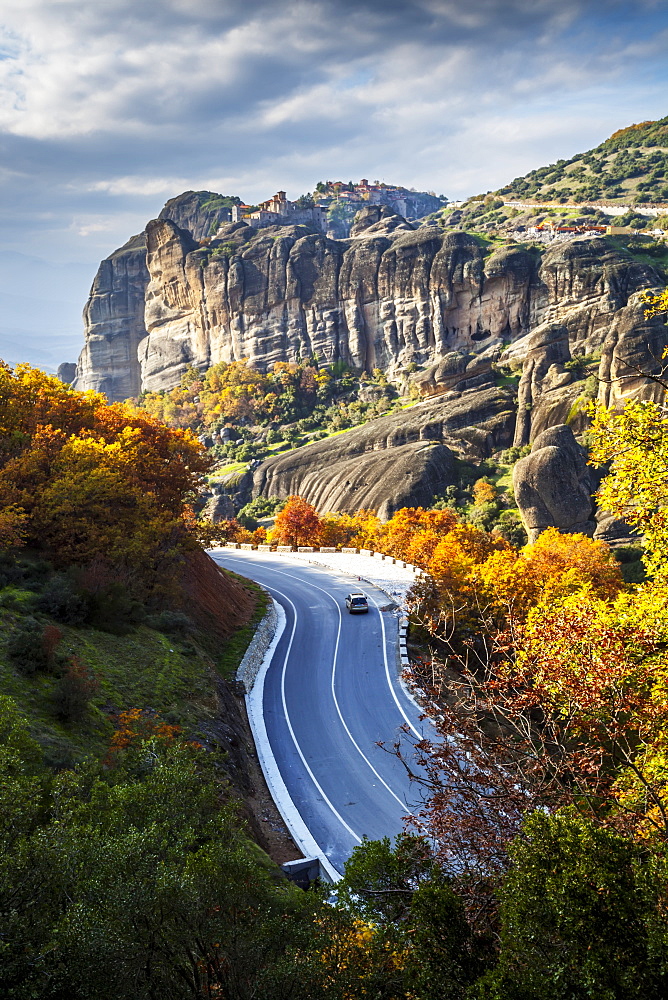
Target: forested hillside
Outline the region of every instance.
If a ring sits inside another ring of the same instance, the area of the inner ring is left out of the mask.
[[[495,193],[506,199],[583,202],[592,201],[603,201],[607,203],[644,204],[668,202],[668,116],[658,121],[646,122],[620,129],[594,149],[529,172],[525,176],[517,178]]]

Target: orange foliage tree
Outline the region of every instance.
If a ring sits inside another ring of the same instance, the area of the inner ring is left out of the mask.
[[[169,561],[178,560],[179,552],[195,544],[187,525],[188,499],[210,465],[203,448],[191,432],[169,429],[154,418],[122,404],[109,405],[101,394],[76,392],[57,379],[27,365],[18,365],[15,370],[0,364],[0,523],[5,543],[24,537],[28,544],[46,551],[53,560],[63,565],[87,563],[101,557],[111,563],[139,568],[145,576],[162,571]]]
[[[615,597],[623,583],[619,564],[606,544],[580,534],[562,534],[555,528],[549,528],[542,533],[535,543],[526,545],[518,552],[507,546],[491,554],[480,569],[480,579],[486,599],[508,610],[516,618],[524,618],[532,606],[539,602],[563,596],[585,587],[590,588],[593,593],[604,598]]]
[[[287,500],[282,510],[277,514],[274,527],[271,534],[271,539],[274,543],[296,546],[319,545],[321,530],[321,521],[314,507],[303,498],[297,495],[290,495]]]
[[[485,479],[478,479],[473,486],[473,499],[474,505],[479,506],[485,503],[493,502],[497,494],[496,488]]]

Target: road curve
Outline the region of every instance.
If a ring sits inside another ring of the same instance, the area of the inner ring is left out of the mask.
[[[389,604],[388,596],[370,585],[334,571],[255,551],[217,551],[211,554],[220,565],[264,585],[283,608],[287,622],[266,674],[263,695],[263,715],[271,751],[293,804],[322,852],[340,873],[345,861],[364,836],[374,839],[397,834],[403,829],[403,819],[415,805],[417,792],[399,761],[376,745],[379,740],[391,745],[404,723],[420,734],[425,726],[414,703],[405,694],[397,678],[397,615],[379,609]],[[345,594],[361,587],[371,600],[368,615],[349,615],[344,605]]]

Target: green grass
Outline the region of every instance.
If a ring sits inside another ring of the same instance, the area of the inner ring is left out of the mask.
[[[206,477],[209,482],[216,481],[221,478],[236,473],[242,473],[246,470],[248,462],[231,462],[217,469]]]
[[[116,635],[89,627],[74,627],[56,623],[62,637],[57,650],[67,658],[76,657],[94,673],[98,687],[83,718],[74,723],[62,722],[56,715],[56,694],[60,682],[56,673],[43,670],[27,677],[19,671],[8,655],[5,641],[0,641],[0,691],[16,701],[21,711],[29,718],[32,732],[44,751],[44,763],[53,768],[70,767],[88,756],[103,757],[115,729],[118,713],[134,708],[156,712],[167,723],[180,725],[187,734],[195,734],[202,722],[213,719],[219,710],[216,686],[217,675],[232,677],[266,610],[267,596],[255,583],[238,578],[257,598],[252,620],[225,642],[207,650],[209,643],[199,644],[198,635],[166,634],[143,624],[127,635]],[[6,638],[34,609],[35,593],[16,586],[0,589],[0,637]],[[54,622],[49,616],[37,614],[37,619],[43,627]]]
[[[254,613],[249,623],[238,631],[228,640],[224,649],[217,660],[217,670],[224,679],[232,679],[260,623],[267,611],[269,600],[264,590],[253,582],[227,570],[228,575],[235,578],[248,590],[252,591],[256,597],[256,605]]]
[[[114,714],[132,708],[153,709],[169,722],[178,724],[191,731],[203,717],[212,717],[216,710],[215,681],[210,660],[189,641],[142,626],[129,635],[118,636],[90,628],[76,628],[58,624],[63,637],[58,648],[63,654],[80,658],[95,674],[99,687],[83,720],[73,725],[59,721],[54,711],[54,699],[59,679],[50,672],[40,672],[27,678],[18,671],[7,656],[4,645],[0,645],[0,691],[14,699],[30,719],[34,734],[44,749],[46,762],[55,766],[68,766],[90,754],[100,757],[104,752],[114,729]],[[7,636],[23,617],[19,611],[2,608],[0,612],[0,631]],[[47,625],[51,619],[40,616],[40,621]]]

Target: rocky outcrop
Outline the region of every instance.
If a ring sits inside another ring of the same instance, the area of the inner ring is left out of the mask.
[[[254,475],[253,493],[283,498],[295,493],[307,496],[319,511],[353,512],[363,507],[379,511],[381,517],[387,517],[403,506],[429,505],[435,495],[456,483],[455,452],[478,457],[510,444],[514,418],[512,399],[506,391],[491,387],[486,389],[452,394],[376,420],[339,436],[314,443],[263,462]]]
[[[594,507],[591,494],[592,484],[582,449],[578,444],[570,427],[562,424],[544,431],[535,438],[531,454],[516,463],[513,472],[513,484],[516,500],[531,543],[548,527],[555,527],[564,532],[579,532],[592,536],[595,530]]]
[[[67,362],[59,365],[57,371],[57,376],[59,380],[68,385],[71,385],[76,377],[76,364]]]
[[[656,270],[626,253],[613,249],[599,238],[562,244],[546,253],[539,274],[548,291],[550,303],[544,312],[544,321],[503,351],[499,361],[523,369],[518,394],[518,412],[514,443],[519,446],[531,443],[547,428],[567,421],[576,432],[584,428],[585,421],[579,406],[584,388],[582,374],[577,371],[578,358],[598,363],[596,395],[608,405],[620,405],[625,398],[657,398],[658,387],[642,373],[655,373],[666,342],[667,329],[659,317],[645,319],[641,289],[661,285],[662,279]]]
[[[144,319],[149,274],[146,258],[147,254],[146,237],[144,233],[133,237],[101,263],[94,281],[84,310],[85,344],[71,381],[75,389],[102,391],[113,401],[137,396],[142,389],[141,372],[138,357],[138,346],[147,334]],[[221,197],[211,192],[187,192],[167,202],[160,214],[161,221],[170,220],[191,234],[196,241],[202,239],[226,220],[230,210],[220,206]]]
[[[341,361],[359,369],[381,368],[390,376],[417,387],[427,402],[344,435],[265,462],[255,477],[254,491],[277,497],[301,491],[322,510],[353,510],[365,505],[387,512],[407,503],[424,503],[451,483],[453,454],[476,461],[512,444],[537,446],[516,472],[530,535],[553,523],[562,530],[594,530],[590,491],[573,436],[586,426],[583,403],[597,394],[608,404],[619,405],[631,395],[654,399],[659,389],[643,374],[656,368],[666,343],[666,328],[659,318],[645,320],[641,291],[662,284],[660,272],[604,239],[579,239],[549,247],[544,253],[512,244],[493,251],[471,234],[408,222],[387,206],[369,205],[356,218],[349,238],[335,241],[304,225],[271,226],[258,230],[244,223],[226,223],[222,199],[207,192],[188,192],[167,204],[158,219],[101,265],[86,308],[87,340],[77,368],[75,387],[99,389],[113,400],[177,385],[185,369],[244,358],[265,370],[276,362],[316,356],[326,363]],[[250,496],[250,477],[234,487],[235,503]],[[599,516],[601,538],[624,530]],[[518,385],[508,372],[522,373]]]
[[[388,205],[370,205],[359,211],[351,225],[349,235],[354,238],[360,236],[367,237],[371,235],[390,235],[398,230],[409,231],[415,230],[416,226],[408,222]]]
[[[131,395],[127,388],[160,389],[174,386],[187,366],[246,358],[261,367],[314,354],[328,362],[340,360],[360,368],[379,367],[396,376],[413,367],[423,370],[425,391],[438,392],[450,388],[452,371],[438,367],[454,355],[466,355],[473,379],[484,374],[474,357],[484,354],[490,365],[505,348],[509,360],[526,366],[516,440],[527,443],[556,417],[564,420],[578,390],[566,388],[578,379],[564,367],[574,356],[625,350],[622,344],[645,337],[644,319],[634,304],[637,291],[661,283],[659,273],[602,240],[577,240],[548,249],[544,254],[510,245],[490,253],[477,238],[465,233],[408,223],[387,206],[368,205],[356,218],[350,240],[332,240],[304,226],[278,226],[257,230],[243,223],[221,225],[207,247],[199,245],[226,213],[210,192],[189,192],[168,203],[158,219],[148,225],[145,238],[137,237],[102,264],[86,311],[87,337],[76,380],[76,388],[102,388],[112,399]]]
[[[196,241],[201,241],[214,235],[219,227],[231,219],[231,208],[221,203],[228,200],[213,192],[205,191],[188,191],[168,201],[159,214],[159,220],[170,220],[181,229],[188,231]]]
[[[92,390],[106,393],[110,400],[121,400],[137,395],[141,390],[141,372],[138,364],[137,353],[139,344],[146,334],[144,323],[145,295],[149,278],[146,262],[146,245],[144,235],[140,234],[131,238],[126,244],[101,263],[84,310],[84,320],[86,332],[85,346],[79,358],[73,388],[81,390]]]
[[[147,228],[147,261],[151,279],[146,295],[146,337],[138,349],[142,388],[159,389],[176,383],[188,364],[204,365],[246,357],[262,367],[315,354],[327,362],[342,360],[358,368],[381,368],[393,374],[410,364],[433,363],[453,350],[475,351],[480,345],[517,338],[532,320],[532,290],[538,278],[531,256],[520,250],[496,254],[486,261],[476,239],[462,233],[441,234],[437,229],[401,230],[391,236],[374,235],[336,242],[301,227],[272,227],[257,231],[241,223],[224,227],[207,248],[197,248],[189,235],[169,222],[153,222]]]
[[[215,524],[225,520],[229,520],[235,517],[235,510],[233,502],[230,496],[226,493],[217,493],[210,496],[207,500],[201,512],[204,519]]]

